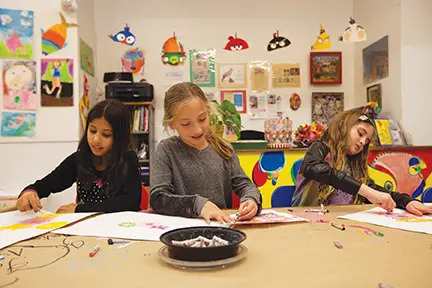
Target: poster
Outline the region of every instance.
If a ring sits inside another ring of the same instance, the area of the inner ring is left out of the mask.
[[[344,93],[340,92],[312,92],[312,122],[320,121],[323,124],[327,124],[333,116],[340,112],[344,111]]]
[[[34,135],[36,127],[36,113],[24,112],[2,112],[1,129],[1,136],[8,136],[17,137],[21,136],[25,137],[29,137]]]
[[[218,65],[217,73],[218,87],[221,88],[247,88],[247,67],[245,63],[222,63]]]
[[[33,29],[34,15],[33,11],[23,10],[16,10],[0,8],[0,58],[4,58],[33,59]]]
[[[272,88],[296,88],[300,87],[300,64],[288,64],[282,63],[280,64],[272,64]]]
[[[36,110],[36,61],[4,61],[2,69],[3,91],[3,106],[5,109],[16,110]]]
[[[215,55],[215,49],[210,49],[206,50],[190,50],[190,82],[196,84],[200,87],[215,87],[215,67],[214,63]]]
[[[269,73],[269,63],[264,61],[254,61],[249,65],[250,69],[251,77],[251,90],[254,92],[259,92],[268,91],[269,89],[269,79],[268,81]]]
[[[73,106],[73,59],[41,59],[41,106]]]
[[[93,49],[85,42],[81,39],[80,40],[80,53],[81,69],[88,73],[89,75],[94,76],[94,62]]]
[[[249,112],[251,119],[267,119],[268,108],[267,106],[268,100],[267,102],[268,93],[264,92],[262,93],[251,93],[249,96]]]
[[[389,76],[389,55],[388,40],[388,36],[386,36],[367,47],[363,49],[363,75],[364,85],[371,83]]]
[[[225,100],[227,100],[232,103],[234,104],[238,113],[246,113],[247,109],[246,102],[246,90],[225,90],[221,91],[221,99],[220,103],[221,103]]]

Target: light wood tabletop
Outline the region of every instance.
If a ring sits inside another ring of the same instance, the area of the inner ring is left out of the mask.
[[[246,258],[232,266],[216,270],[194,271],[179,269],[159,260],[158,251],[164,245],[159,242],[137,241],[125,247],[107,244],[107,239],[92,237],[68,236],[49,233],[31,240],[24,241],[0,250],[0,255],[5,257],[0,263],[0,287],[238,287],[379,287],[379,283],[395,288],[408,287],[432,287],[432,239],[431,235],[386,228],[347,220],[338,219],[337,222],[347,226],[345,232],[335,228],[328,223],[320,223],[312,221],[308,223],[272,224],[236,227],[248,234],[244,243],[248,250]],[[330,221],[335,220],[337,216],[371,208],[369,205],[328,207],[331,212],[321,217]],[[348,227],[352,223],[373,229],[384,234],[384,236],[368,235],[361,229]],[[96,245],[100,245],[100,250],[95,257],[89,257],[89,253]],[[343,245],[342,249],[335,248],[334,241],[338,241]],[[298,207],[293,211],[303,215],[304,208]],[[287,209],[275,209],[287,212]]]

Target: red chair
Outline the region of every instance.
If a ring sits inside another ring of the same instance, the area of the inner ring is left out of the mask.
[[[149,207],[149,193],[145,187],[143,185],[141,191],[142,192],[141,197],[140,209],[143,210],[147,210]]]

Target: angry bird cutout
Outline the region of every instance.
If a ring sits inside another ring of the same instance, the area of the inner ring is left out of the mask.
[[[291,43],[288,39],[282,36],[279,36],[279,32],[277,29],[276,33],[273,33],[273,38],[268,44],[267,49],[268,51],[272,51],[289,46]]]
[[[112,39],[115,42],[117,42],[131,46],[135,43],[136,39],[134,35],[130,31],[130,29],[126,23],[125,29],[117,33],[113,36],[114,35],[108,35],[108,37]]]
[[[164,44],[163,46],[161,55],[162,55],[161,59],[164,64],[168,64],[174,66],[181,64],[184,64],[184,60],[186,59],[186,54],[182,45],[177,39],[177,38],[173,32],[173,36],[168,39]]]
[[[320,26],[320,33],[317,37],[317,38],[315,42],[311,48],[313,50],[326,50],[330,49],[331,45],[331,42],[330,37],[326,32],[321,23]]]
[[[230,51],[239,51],[244,50],[249,48],[249,46],[247,42],[244,39],[240,38],[237,37],[237,33],[235,33],[235,37],[231,36],[227,39],[229,40],[226,45],[224,49]]]
[[[366,32],[362,26],[358,25],[352,17],[350,17],[349,25],[345,30],[342,36],[339,37],[339,41],[348,42],[359,42],[367,40],[367,36]]]
[[[139,73],[143,74],[144,70],[145,59],[143,51],[139,48],[130,48],[126,50],[121,59],[122,67],[122,71],[125,72],[131,72],[134,74],[139,74]]]

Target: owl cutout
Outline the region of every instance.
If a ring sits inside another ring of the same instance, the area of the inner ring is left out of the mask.
[[[351,42],[351,43],[355,42],[359,42],[367,40],[367,36],[366,32],[362,26],[358,25],[352,17],[350,17],[349,25],[345,30],[342,36],[339,37],[339,41],[347,42]]]
[[[282,36],[279,36],[279,32],[277,29],[276,33],[273,33],[273,38],[268,44],[267,49],[268,51],[272,51],[289,46],[291,43],[288,39]]]

